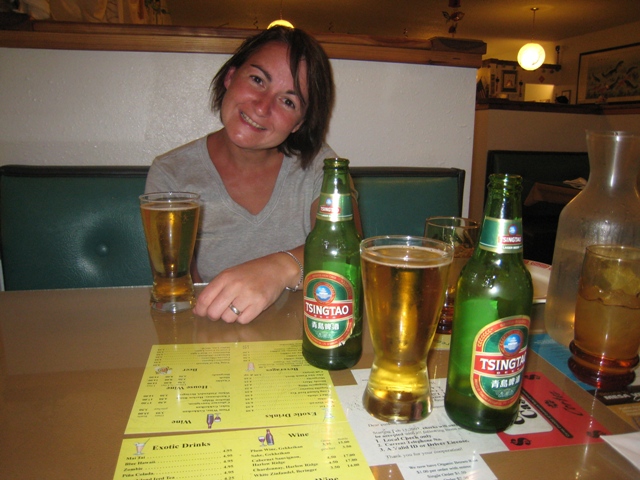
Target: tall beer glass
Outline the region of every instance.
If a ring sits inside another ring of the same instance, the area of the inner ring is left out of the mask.
[[[374,352],[374,359],[369,380],[363,398],[364,407],[374,417],[392,423],[406,423],[422,420],[432,412],[432,402],[427,367],[427,355],[437,327],[439,313],[444,297],[449,268],[453,259],[454,249],[450,244],[421,237],[393,236],[382,236],[364,239],[360,246],[365,306]]]
[[[151,307],[157,310],[174,313],[192,308],[195,304],[194,288],[190,270],[195,244],[200,212],[200,196],[194,193],[174,192],[164,192],[140,195],[141,214],[154,281],[151,293]]]
[[[444,301],[436,333],[443,334],[451,334],[452,329],[455,297],[459,277],[462,270],[472,255],[476,246],[479,230],[479,223],[468,218],[458,217],[448,217],[437,216],[426,219],[424,237],[440,240],[451,244],[454,248],[454,258],[450,269]]]

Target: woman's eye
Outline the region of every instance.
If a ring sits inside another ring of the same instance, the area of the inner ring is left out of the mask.
[[[285,106],[292,109],[296,109],[297,106],[296,105],[291,99],[285,98],[284,101]]]
[[[250,77],[254,83],[259,84],[261,85],[263,82],[262,78],[261,78],[257,76],[253,75]]]

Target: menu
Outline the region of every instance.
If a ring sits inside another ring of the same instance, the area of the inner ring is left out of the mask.
[[[433,411],[427,419],[413,424],[393,425],[378,420],[370,416],[364,409],[361,401],[362,391],[368,379],[369,370],[352,370],[358,385],[338,387],[338,395],[367,461],[371,465],[397,464],[405,480],[410,480],[428,477],[453,480],[478,478],[491,479],[495,477],[480,455],[488,453],[577,444],[596,443],[602,442],[600,436],[610,433],[574,401],[540,372],[530,372],[525,377],[518,418],[513,426],[506,431],[498,434],[481,434],[468,431],[456,426],[449,418],[444,409],[444,396],[447,379],[431,379],[431,390],[433,401]]]
[[[275,477],[283,479],[322,478],[341,480],[374,478],[347,420],[328,372],[311,366],[301,356],[301,340],[289,341],[205,344],[154,345],[152,348],[125,432],[137,436],[123,440],[114,478],[184,479],[189,478],[226,480],[255,479]],[[189,434],[158,436],[154,433],[194,432]]]
[[[433,402],[433,411],[424,421],[406,424],[390,424],[374,418],[366,412],[362,404],[362,393],[368,380],[370,369],[352,370],[357,385],[337,387],[339,398],[369,466],[397,464],[405,480],[415,480],[427,478],[436,478],[444,480],[477,479],[491,480],[496,478],[480,455],[483,453],[507,451],[508,449],[498,436],[474,433],[460,428],[450,421],[444,410],[445,379],[431,379],[431,391]]]
[[[311,366],[302,357],[300,340],[289,341],[205,344],[157,345],[152,348],[125,433],[137,437],[123,440],[114,478],[212,478],[224,480],[253,479],[276,476],[285,479],[373,479],[370,466],[396,464],[405,480],[415,480],[427,477],[455,480],[496,478],[482,458],[483,453],[598,442],[608,431],[540,372],[528,372],[524,379],[519,415],[514,425],[504,432],[492,435],[472,433],[453,424],[444,410],[445,379],[432,379],[433,413],[422,422],[400,425],[382,422],[370,416],[363,408],[361,398],[370,370],[352,370],[357,385],[334,387],[328,372]]]
[[[302,478],[347,480],[358,479],[367,480],[374,478],[347,422],[303,425],[276,428],[200,433],[124,440],[114,478],[183,479],[190,478],[224,480],[275,478],[290,480],[298,480]]]
[[[322,423],[345,422],[346,418],[340,405],[328,371],[315,368],[308,364],[301,355],[301,341],[286,341],[202,344],[156,345],[152,348],[125,433],[134,434],[217,430]]]
[[[434,338],[433,342],[430,349],[439,350],[450,350],[450,344],[451,334],[441,334],[437,333]]]

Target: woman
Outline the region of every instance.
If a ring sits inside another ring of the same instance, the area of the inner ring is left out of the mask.
[[[320,45],[307,34],[297,29],[275,27],[247,40],[214,77],[211,87],[211,109],[219,114],[224,128],[154,159],[148,175],[145,191],[188,191],[200,193],[203,203],[199,237],[192,272],[195,281],[209,282],[198,298],[194,313],[230,322],[248,323],[276,300],[284,289],[296,290],[302,287],[304,241],[314,222],[322,179],[322,159],[337,156],[324,142],[334,95],[330,64]]]

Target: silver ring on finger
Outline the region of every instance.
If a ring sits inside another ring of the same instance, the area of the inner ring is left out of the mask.
[[[235,315],[240,316],[242,312],[236,307],[232,304],[230,304],[228,308],[232,311]]]

